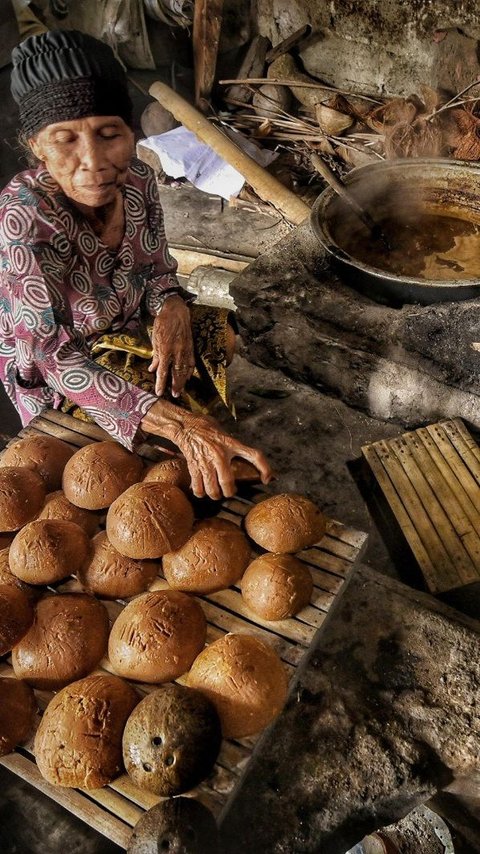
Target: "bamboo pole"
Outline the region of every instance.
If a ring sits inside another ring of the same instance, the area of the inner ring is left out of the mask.
[[[232,166],[239,171],[261,199],[272,204],[290,222],[297,225],[304,221],[310,212],[310,207],[301,199],[283,185],[243,151],[228,137],[219,130],[196,109],[167,85],[158,81],[149,88],[149,94],[161,103],[163,107],[171,112],[177,120],[194,133],[200,141],[207,143],[211,148]]]

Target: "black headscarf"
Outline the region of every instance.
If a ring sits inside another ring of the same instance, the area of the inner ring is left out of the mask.
[[[12,51],[13,68],[11,80],[12,95],[19,106],[22,133],[27,139],[49,124],[92,116],[119,116],[131,126],[132,106],[128,93],[126,73],[109,46],[86,34],[76,31],[56,30],[29,37]]]

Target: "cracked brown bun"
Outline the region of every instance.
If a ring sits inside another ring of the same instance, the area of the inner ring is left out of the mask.
[[[122,445],[112,441],[94,442],[77,451],[66,464],[63,476],[63,490],[68,500],[79,507],[91,510],[99,510],[108,508],[116,498],[129,487],[141,479],[143,472],[143,463],[139,456],[126,450]]]
[[[122,734],[125,723],[139,698],[134,689],[124,681],[113,675],[96,674],[70,684],[53,697],[46,709],[35,737],[34,751],[39,771],[48,782],[55,785],[93,789],[105,786],[122,772]]]
[[[293,493],[286,493],[273,496],[262,501],[250,510],[245,518],[245,528],[251,539],[265,550],[275,553],[293,553],[317,543],[325,533],[326,523],[325,517],[312,501],[301,495]]]
[[[144,482],[158,482],[167,483],[176,486],[185,492],[190,492],[191,480],[186,460],[182,457],[174,457],[155,463],[149,467],[143,479]]]
[[[106,529],[109,540],[120,553],[136,559],[158,558],[169,552],[180,548],[190,536],[194,519],[193,510],[188,500],[178,487],[158,482],[144,482],[136,484],[125,491],[110,507],[107,514]]]
[[[121,555],[112,545],[109,541],[106,532],[101,532],[92,539],[93,552],[91,560],[86,562],[76,575],[83,586],[88,592],[107,598],[118,599],[129,598],[145,591],[159,574],[160,564],[150,560],[136,560]]]
[[[34,621],[30,629],[14,648],[12,654],[12,662],[16,676],[26,681],[34,687],[41,689],[55,690],[92,672],[106,652],[108,642],[109,622],[107,610],[101,603],[93,597],[80,593],[49,595],[39,601],[36,607]]]
[[[75,523],[70,521],[49,519],[41,519],[28,523],[16,536],[10,547],[9,562],[12,573],[22,580],[30,584],[49,584],[76,573],[89,557],[91,546],[91,541],[83,529]]]
[[[251,558],[251,549],[246,537],[234,522],[218,518],[212,518],[195,523],[192,535],[181,549],[163,555],[162,565],[165,577],[172,588],[188,592],[205,593],[212,592],[227,588],[240,579]]]
[[[13,678],[0,677],[0,756],[4,756],[14,750],[16,746],[25,742],[33,732],[37,706],[33,691],[26,683]]]
[[[55,490],[61,486],[62,476],[66,463],[74,455],[74,450],[66,443],[59,439],[46,435],[37,434],[19,440],[9,445],[2,456],[0,466],[26,467],[37,472],[44,481],[47,492]]]
[[[30,601],[33,601],[38,593],[38,589],[31,587],[16,576],[11,572],[9,564],[9,549],[7,548],[0,551],[0,585],[14,586],[24,591],[28,597]]]
[[[142,699],[128,719],[123,736],[123,760],[128,774],[137,786],[164,797],[171,797],[191,790],[211,773],[219,752],[222,738],[219,717],[213,704],[201,692],[176,684],[164,685]]]
[[[112,628],[109,640],[109,661],[120,676],[150,683],[160,683],[173,680],[185,673],[204,646],[206,637],[206,619],[201,607],[194,599],[181,592],[173,590],[150,591],[137,597],[121,611]]]
[[[281,620],[291,617],[296,614],[309,603],[313,589],[313,581],[310,571],[301,561],[289,554],[275,554],[267,553],[254,560],[247,568],[241,582],[241,588],[243,599],[253,612],[265,620]]]
[[[172,854],[220,854],[220,844],[217,824],[210,810],[193,797],[175,797],[160,802],[143,814],[134,828],[128,844],[127,854],[158,854],[163,851]]]
[[[55,519],[76,522],[90,538],[98,531],[99,525],[99,517],[96,512],[78,507],[71,503],[66,497],[62,489],[51,493],[46,496],[44,505],[37,518],[40,519]]]
[[[0,655],[5,655],[21,640],[28,631],[34,619],[34,611],[28,595],[19,588],[10,584],[2,584],[0,588]]]
[[[26,468],[5,467],[0,467],[0,531],[5,532],[16,531],[31,520],[35,518],[43,505],[46,491],[44,482],[38,473]]]
[[[239,634],[228,634],[207,647],[196,659],[187,677],[188,685],[201,691],[214,703],[220,716],[223,736],[227,738],[240,738],[257,733],[265,727],[279,714],[286,700],[288,687],[286,671],[277,653],[269,646],[251,635]]]

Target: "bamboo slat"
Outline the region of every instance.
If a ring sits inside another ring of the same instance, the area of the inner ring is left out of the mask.
[[[238,586],[206,596],[198,597],[207,619],[207,645],[229,632],[244,632],[255,635],[271,645],[281,657],[289,677],[293,675],[350,571],[360,560],[366,545],[367,535],[328,519],[327,533],[319,544],[302,552],[299,556],[309,567],[314,581],[314,591],[310,604],[294,619],[271,622],[261,620],[250,611],[243,602]],[[162,799],[137,788],[125,773],[103,789],[88,792],[48,785],[39,774],[33,755],[32,741],[0,761],[4,765],[42,791],[120,846],[126,848],[132,827],[143,812]],[[213,774],[188,795],[204,802],[216,816],[231,796],[240,775],[248,762],[257,736],[240,739],[224,740]],[[41,433],[55,436],[78,448],[95,441],[109,439],[108,435],[96,425],[78,421],[61,412],[49,411],[34,419],[19,435],[23,436]],[[220,515],[241,525],[244,517],[253,504],[251,499],[240,495],[222,502]],[[51,588],[52,592],[78,591],[82,589],[76,578],[72,577]],[[102,600],[113,622],[126,602]],[[163,449],[145,445],[138,450],[147,459],[156,459]],[[47,691],[35,691],[39,707],[44,709],[53,695]],[[4,661],[0,663],[0,675],[15,677],[10,662]],[[133,683],[141,695],[153,691],[158,686]],[[153,584],[151,589],[164,589],[169,585],[160,575]],[[99,665],[99,671],[114,672],[106,657]],[[266,497],[262,487],[253,493],[253,501]],[[252,559],[257,554],[253,546]]]

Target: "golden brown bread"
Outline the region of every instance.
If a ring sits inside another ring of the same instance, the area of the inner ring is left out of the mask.
[[[126,489],[141,479],[143,472],[143,463],[139,456],[126,450],[122,445],[112,441],[93,442],[75,453],[65,467],[63,478],[63,490],[68,500],[79,507],[91,510],[106,509]]]
[[[37,603],[33,625],[18,644],[13,648],[12,659],[15,674],[36,688],[55,690],[92,672],[106,652],[108,642],[109,622],[107,610],[95,597],[80,593],[48,595]]]
[[[37,705],[33,691],[26,683],[14,678],[0,677],[0,756],[8,754],[18,745],[26,741],[32,733],[37,709]]]
[[[301,561],[289,554],[279,554],[265,553],[255,560],[247,567],[241,582],[241,588],[243,599],[253,612],[265,620],[281,620],[291,617],[296,614],[309,603],[313,589],[313,581],[310,571]]]
[[[10,652],[17,642],[21,640],[28,631],[33,621],[34,613],[32,605],[27,594],[19,588],[10,584],[2,584],[0,588],[0,656]]]
[[[191,485],[191,480],[186,460],[182,457],[172,457],[158,462],[149,467],[143,479],[144,482],[159,482],[168,483],[177,487],[188,493]]]
[[[133,688],[118,677],[105,674],[95,674],[68,685],[53,697],[46,709],[36,734],[34,749],[37,764],[41,774],[49,783],[56,785],[92,789],[104,786],[113,780],[122,770],[122,751],[121,744],[123,728],[128,717],[139,699]]]
[[[38,590],[22,581],[11,572],[9,564],[9,549],[7,548],[0,551],[0,585],[10,585],[21,589],[26,593],[30,601],[34,600],[38,594]]]
[[[192,535],[180,549],[164,554],[162,562],[164,575],[171,587],[188,592],[205,593],[212,592],[227,588],[240,579],[251,558],[251,550],[247,539],[239,527],[232,522],[218,517],[195,522]]]
[[[136,559],[161,557],[167,552],[180,548],[186,541],[191,533],[194,517],[192,508],[188,500],[178,487],[158,482],[145,482],[136,484],[125,491],[110,507],[107,514],[106,529],[109,540],[120,553]]]
[[[326,523],[326,518],[313,502],[304,496],[293,493],[286,493],[273,496],[262,501],[251,509],[245,518],[245,529],[252,540],[266,550],[275,553],[293,553],[317,543],[325,533]]]
[[[73,573],[77,572],[90,555],[91,541],[83,529],[75,523],[70,521],[49,519],[41,519],[28,523],[16,536],[10,547],[9,562],[12,573],[22,580],[30,584],[49,584],[62,579]]]
[[[55,490],[61,486],[63,470],[67,462],[72,456],[74,451],[68,444],[57,438],[46,435],[38,434],[23,438],[9,445],[0,459],[0,466],[26,467],[38,473],[44,481],[47,492]]]
[[[109,641],[109,661],[120,676],[150,683],[161,683],[175,679],[186,672],[204,645],[206,637],[206,621],[204,613],[196,600],[181,592],[173,590],[150,591],[139,596],[125,606],[117,618],[111,630]]]
[[[139,787],[165,797],[175,796],[193,788],[209,775],[213,768],[219,752],[222,739],[220,721],[214,705],[201,692],[176,684],[169,684],[162,687],[143,698],[133,711],[126,724],[123,736],[123,757],[126,770],[133,781]]]
[[[223,736],[227,738],[239,738],[257,733],[266,726],[281,710],[286,699],[288,686],[286,671],[279,657],[272,648],[255,637],[244,634],[228,634],[207,647],[195,660],[187,677],[187,684],[203,692],[214,703],[220,716]]]
[[[2,467],[0,471],[0,531],[5,532],[16,531],[36,517],[43,504],[46,491],[44,482],[38,473],[26,468]]]
[[[44,505],[37,518],[40,519],[55,519],[75,522],[83,529],[90,538],[98,531],[99,525],[99,515],[94,511],[88,510],[78,507],[70,502],[66,497],[62,489],[48,494],[45,499]]]
[[[86,562],[76,575],[83,586],[88,592],[107,598],[129,598],[145,591],[159,574],[160,564],[150,560],[136,560],[121,555],[108,540],[107,534],[103,531],[96,535],[92,540],[93,552],[90,560]]]

